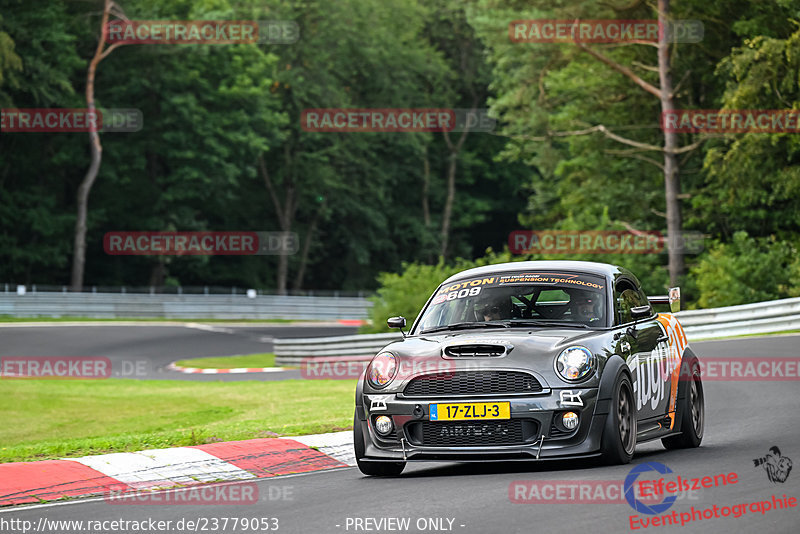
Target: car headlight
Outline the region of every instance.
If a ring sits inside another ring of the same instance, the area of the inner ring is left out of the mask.
[[[590,350],[581,346],[574,346],[566,349],[559,354],[555,361],[555,368],[558,374],[566,381],[573,382],[582,380],[588,376],[594,369],[595,358]]]
[[[380,389],[389,384],[394,378],[397,373],[397,357],[391,353],[385,352],[377,355],[371,362],[367,371],[367,378],[370,384],[373,388]]]

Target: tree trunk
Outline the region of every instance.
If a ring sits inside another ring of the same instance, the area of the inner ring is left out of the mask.
[[[466,123],[457,143],[452,143],[447,130],[443,130],[443,136],[449,151],[447,175],[447,194],[444,209],[441,230],[441,247],[440,256],[446,257],[449,240],[452,212],[455,195],[455,185],[458,156],[469,133],[469,127]],[[474,110],[477,102],[477,97],[473,97],[472,110]]]
[[[613,133],[606,127],[599,125],[579,132],[571,132],[566,135],[580,135],[600,130],[608,137],[617,141],[640,149],[661,151],[665,155],[663,168],[665,187],[665,195],[668,241],[668,266],[671,285],[676,285],[684,273],[684,248],[682,242],[682,225],[680,203],[680,181],[677,151],[686,152],[699,146],[699,142],[679,149],[677,133],[664,132],[664,144],[658,147],[628,139]],[[662,115],[674,109],[669,49],[669,42],[667,38],[667,25],[669,21],[670,5],[669,0],[658,0],[658,19],[660,29],[658,47],[658,71],[660,80],[659,87],[654,86],[635,74],[631,69],[590,48],[584,43],[577,41],[577,46],[598,60],[624,75],[646,91],[660,99]],[[639,158],[661,166],[657,161],[640,156]]]
[[[284,153],[286,173],[286,184],[283,204],[279,201],[277,192],[269,174],[263,155],[259,155],[258,160],[259,169],[273,203],[281,231],[290,233],[296,207],[295,188],[292,174],[291,153],[287,143]],[[276,278],[276,293],[280,295],[287,295],[288,267],[288,255],[282,254],[278,256],[278,266]]]
[[[279,295],[287,295],[288,263],[288,256],[284,254],[278,255],[278,269],[276,279],[276,293]]]
[[[676,286],[685,269],[684,254],[681,237],[682,229],[681,209],[679,197],[680,193],[680,182],[678,160],[674,151],[678,146],[677,134],[673,132],[664,132],[664,171],[667,220],[668,248],[668,262],[670,285]],[[661,94],[660,98],[662,115],[674,109],[669,51],[669,42],[666,37],[666,30],[669,20],[670,0],[658,0],[658,14],[659,26],[662,30],[658,46],[658,66]]]
[[[423,160],[423,179],[422,202],[423,221],[427,229],[430,225],[429,194],[430,180],[430,164],[428,156],[428,148],[426,144],[424,149]]]
[[[151,287],[160,287],[164,286],[166,278],[168,271],[164,262],[163,256],[158,261],[152,268],[148,285]]]
[[[441,248],[440,252],[441,256],[445,257],[448,249],[452,210],[455,194],[455,183],[458,152],[451,149],[448,159],[447,180],[447,194],[444,208],[441,231]]]
[[[88,170],[78,189],[77,196],[77,214],[74,233],[73,262],[71,276],[71,291],[78,292],[82,291],[85,268],[86,241],[88,210],[88,200],[91,189],[97,177],[102,159],[102,147],[96,127],[91,127],[89,132],[91,155],[91,162]],[[94,85],[97,66],[117,45],[116,43],[103,52],[106,41],[107,33],[106,28],[111,10],[114,4],[111,0],[105,0],[101,24],[101,34],[95,54],[89,65],[85,95],[89,114],[97,117],[94,94]]]
[[[90,138],[91,154],[92,158],[90,166],[84,178],[79,187],[77,197],[77,216],[75,225],[73,261],[71,277],[71,291],[78,292],[82,291],[85,267],[86,241],[88,206],[88,199],[91,188],[97,177],[102,157],[102,148],[99,137],[96,131],[91,131]],[[93,99],[87,108],[92,112],[95,108]]]
[[[302,250],[298,269],[293,286],[293,290],[301,290],[305,271],[308,261],[308,257],[313,236],[316,230],[317,224],[324,207],[324,201],[317,210],[307,231]]]

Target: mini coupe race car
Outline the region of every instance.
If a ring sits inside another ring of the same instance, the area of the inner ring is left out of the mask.
[[[607,464],[630,463],[637,443],[660,438],[667,449],[697,447],[703,438],[704,400],[698,359],[689,346],[683,329],[673,313],[655,313],[653,304],[667,304],[672,312],[680,308],[680,289],[671,288],[667,297],[646,297],[637,278],[624,268],[607,264],[575,261],[532,261],[491,265],[467,270],[445,280],[429,299],[406,336],[384,347],[372,360],[357,384],[354,423],[354,449],[359,468],[366,475],[391,476],[400,474],[408,461],[546,460],[599,456]],[[387,324],[404,332],[405,318],[393,317]]]

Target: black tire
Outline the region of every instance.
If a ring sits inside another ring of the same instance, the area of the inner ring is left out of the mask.
[[[632,460],[636,444],[636,409],[633,403],[633,398],[631,381],[627,374],[623,373],[617,378],[614,388],[610,410],[604,426],[601,444],[601,459],[604,464],[611,465],[627,464]]]
[[[378,462],[363,460],[365,453],[364,439],[361,421],[358,420],[355,414],[354,419],[353,433],[355,458],[359,469],[364,475],[381,477],[396,476],[400,475],[406,466],[406,462]]]
[[[696,359],[692,364],[692,377],[687,387],[686,393],[678,408],[681,416],[680,427],[680,434],[661,439],[662,443],[667,450],[699,447],[702,440],[704,431],[704,396],[699,365]]]

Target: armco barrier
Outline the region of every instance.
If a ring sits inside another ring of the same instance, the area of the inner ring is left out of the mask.
[[[402,339],[402,335],[398,333],[341,336],[318,338],[277,338],[273,341],[277,365],[299,365],[302,359],[310,357],[329,357],[334,356],[359,357],[369,361],[382,348],[393,341]]]
[[[690,342],[702,339],[710,339],[751,334],[760,334],[791,330],[800,330],[800,297],[780,300],[712,309],[683,311],[676,314],[684,327]],[[398,333],[303,339],[275,339],[276,363],[283,365],[297,365],[302,358],[330,356],[362,356],[368,360],[390,342],[403,337]]]
[[[0,315],[8,315],[16,317],[57,317],[70,316],[100,318],[242,319],[347,320],[366,319],[372,303],[365,298],[355,297],[332,297],[259,295],[251,299],[244,295],[195,295],[112,293],[69,293],[45,292],[21,294],[0,292]]]
[[[690,340],[695,339],[710,339],[751,334],[759,334],[800,329],[800,298],[785,299],[726,307],[701,310],[691,310],[680,312],[677,315]]]

